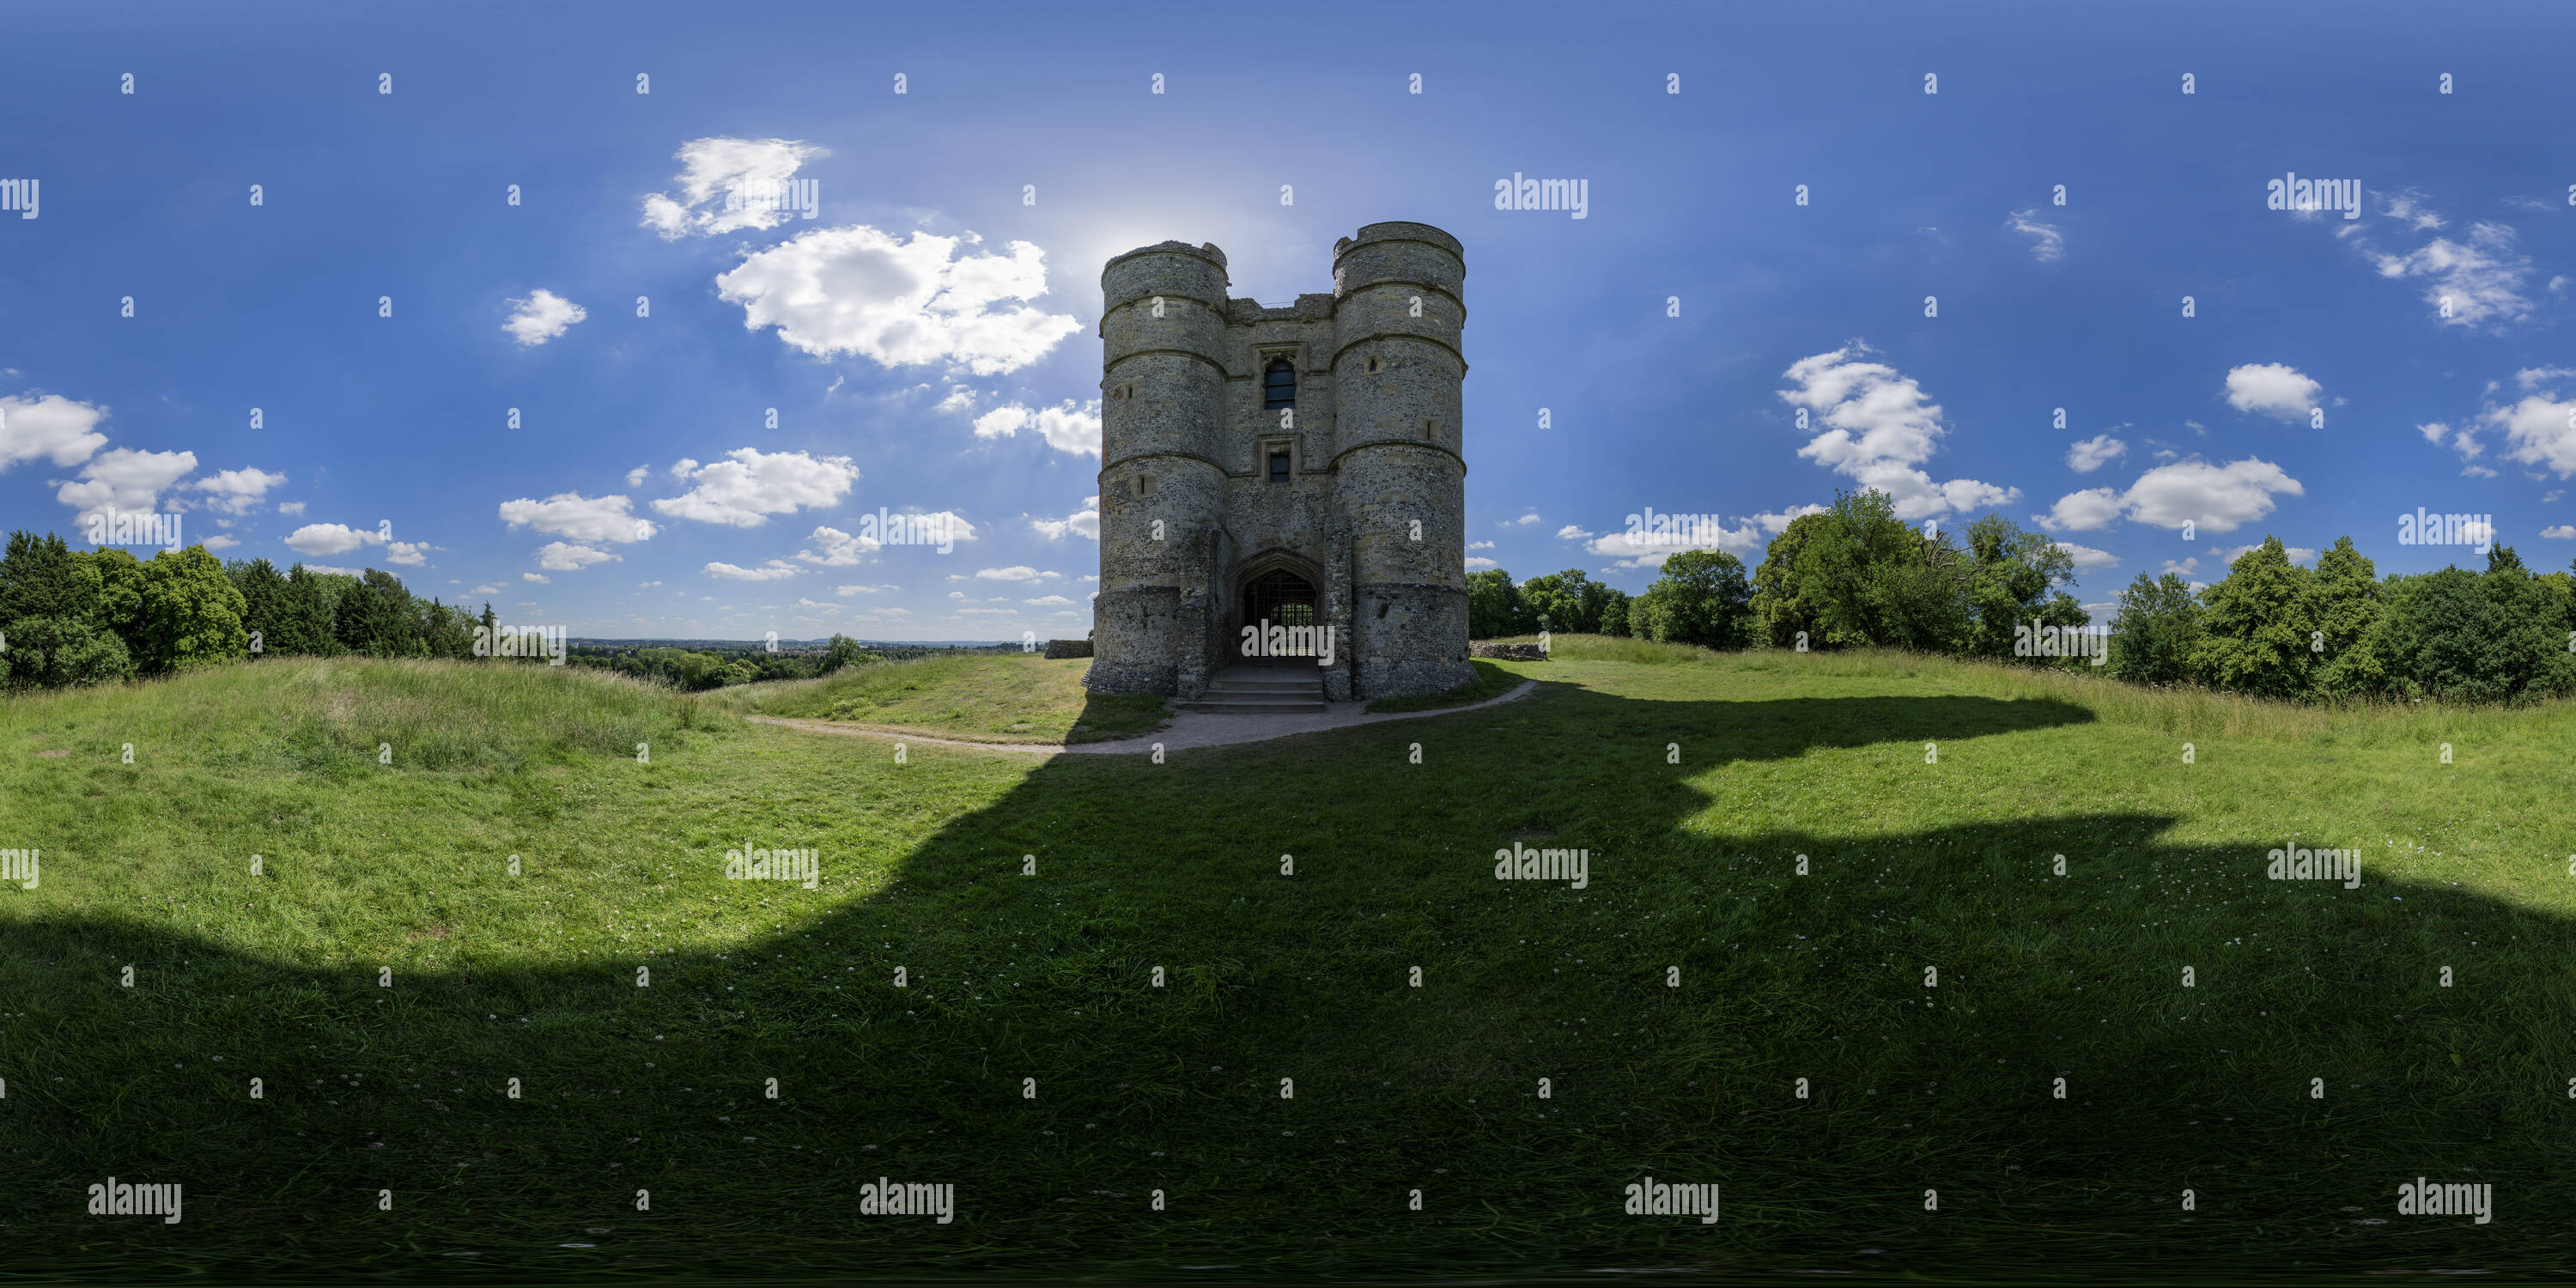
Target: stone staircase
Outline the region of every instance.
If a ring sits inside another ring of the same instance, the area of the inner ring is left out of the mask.
[[[1201,712],[1235,714],[1323,713],[1327,710],[1320,669],[1311,665],[1299,666],[1232,666],[1214,674],[1199,699],[1178,704],[1182,709]]]

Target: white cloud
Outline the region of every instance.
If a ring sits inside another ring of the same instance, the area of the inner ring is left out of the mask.
[[[2545,539],[2576,539],[2576,525],[2562,524],[2544,528],[2539,535]]]
[[[1715,549],[1749,562],[1755,559],[1770,538],[1785,530],[1791,521],[1806,514],[1824,512],[1827,507],[1812,504],[1740,518],[1732,528],[1713,516],[1713,531],[1702,534],[1709,538],[1695,545],[1677,545],[1645,539],[1632,539],[1627,531],[1599,535],[1583,547],[1587,553],[1616,559],[1615,569],[1659,569],[1671,555],[1686,549]]]
[[[1471,571],[1498,567],[1497,561],[1490,558],[1478,556],[1467,558],[1464,562],[1464,566]]]
[[[540,287],[529,297],[508,299],[514,310],[501,327],[521,346],[534,347],[560,336],[572,325],[587,320],[587,312],[583,307]]]
[[[336,523],[314,523],[301,527],[284,539],[284,544],[299,554],[311,556],[340,554],[367,544],[384,544],[388,538],[373,530],[359,529]]]
[[[2103,465],[2126,454],[2128,444],[2107,434],[2100,434],[2090,439],[2078,441],[2068,448],[2065,459],[2069,469],[2078,474],[2089,473]]]
[[[1466,549],[1472,550],[1495,548],[1496,543],[1490,540],[1480,540],[1467,543]]]
[[[575,492],[562,492],[541,501],[523,498],[500,503],[498,514],[511,528],[528,526],[543,534],[568,537],[577,541],[627,543],[648,539],[658,531],[657,525],[631,515],[629,498],[619,494],[587,499]]]
[[[488,584],[474,586],[472,593],[486,595],[500,593],[499,587]]]
[[[1541,518],[1535,511],[1531,511],[1514,520],[1506,521],[1505,526],[1525,526],[1539,522]]]
[[[18,462],[44,459],[65,469],[86,461],[109,441],[95,427],[107,414],[103,408],[48,394],[34,393],[0,398],[0,471]]]
[[[867,556],[882,548],[882,543],[873,538],[853,535],[828,526],[817,526],[807,539],[823,548],[820,555],[811,550],[800,550],[795,558],[806,563],[828,567],[851,566],[858,564]]]
[[[1068,605],[1073,601],[1061,595],[1049,595],[1043,597],[1028,599],[1022,602],[1032,605]]]
[[[2113,489],[2105,487],[2078,491],[2059,498],[2047,516],[2036,517],[2035,521],[2049,531],[2092,531],[2104,528],[2119,517],[2123,504],[2120,494]]]
[[[2036,207],[2010,213],[2006,226],[2011,230],[2033,238],[2031,249],[2036,259],[2041,262],[2050,262],[2062,258],[2064,241],[2062,232],[2058,227],[2035,220]]]
[[[860,475],[847,456],[814,457],[803,451],[766,453],[747,447],[728,452],[726,460],[693,467],[684,473],[675,467],[675,476],[694,480],[697,486],[681,497],[658,499],[652,503],[654,510],[684,518],[739,527],[761,526],[770,514],[789,513],[804,507],[824,508],[841,502]]]
[[[649,464],[640,465],[629,471],[625,477],[627,483],[630,487],[640,486],[651,473],[651,468]]]
[[[782,186],[807,160],[830,156],[827,149],[793,140],[710,137],[685,142],[674,156],[683,166],[678,176],[679,198],[655,193],[644,198],[642,223],[670,241],[686,235],[712,236],[745,230],[766,230],[797,214],[767,200],[726,200],[731,193],[760,197]]]
[[[2284,364],[2247,364],[2233,368],[2227,373],[2225,395],[2230,406],[2240,411],[2261,414],[2292,422],[2306,420],[2312,407],[2317,406],[2321,389],[2320,383]]]
[[[1012,437],[1020,429],[1034,427],[1050,447],[1063,452],[1099,456],[1102,449],[1102,424],[1097,399],[1078,406],[1069,398],[1058,406],[1034,410],[1017,403],[1000,406],[974,419],[974,432],[977,438]]]
[[[2076,569],[2085,570],[2116,565],[2120,560],[2108,552],[2068,542],[2056,542],[2055,547],[2066,552],[2072,557]]]
[[[194,470],[197,460],[192,452],[150,452],[120,448],[107,450],[91,457],[75,481],[61,482],[56,493],[58,501],[85,513],[111,506],[123,511],[147,512],[156,508],[160,493]]]
[[[876,594],[900,588],[893,586],[870,586],[862,584],[835,586],[834,594],[845,597],[858,594]]]
[[[550,584],[550,579],[540,574],[532,572],[524,572],[521,574],[523,582],[538,584]],[[530,606],[524,603],[520,606]]]
[[[1937,483],[1919,467],[1933,455],[1946,431],[1940,406],[1928,403],[1918,383],[1884,364],[1860,360],[1871,349],[1856,340],[1841,349],[1804,358],[1783,373],[1796,387],[1779,391],[1782,400],[1815,414],[1816,435],[1798,454],[1894,498],[1896,518],[1913,520],[2018,501],[2021,492],[1966,478]]]
[[[578,571],[590,565],[619,559],[620,557],[588,546],[557,541],[547,544],[538,551],[540,568],[550,571]]]
[[[268,490],[287,481],[287,476],[251,468],[220,471],[208,478],[199,479],[186,484],[187,489],[215,494],[207,503],[210,509],[234,515],[246,514],[263,500]]]
[[[2489,405],[2478,415],[2479,425],[2503,431],[2505,457],[2513,462],[2555,472],[2562,480],[2576,474],[2576,398],[2562,399],[2553,391],[2530,393],[2510,406]],[[2468,428],[2461,429],[2452,442],[2466,460],[2480,454]]]
[[[1098,496],[1087,498],[1077,511],[1061,520],[1047,519],[1032,519],[1032,526],[1041,534],[1052,540],[1059,540],[1069,534],[1095,540],[1099,538],[1100,513]]]
[[[2304,495],[2304,488],[2276,465],[2251,458],[2219,466],[2194,458],[2152,468],[2124,493],[2101,487],[2064,495],[2046,515],[2034,520],[2049,532],[2098,530],[2123,517],[2152,526],[2178,530],[2186,521],[2210,532],[2227,532],[2272,512],[2275,494]]]
[[[971,411],[977,397],[974,389],[962,384],[953,384],[948,387],[947,393],[934,408],[935,412],[944,413],[963,414]]]
[[[211,552],[218,552],[238,546],[242,543],[232,537],[221,535],[217,535],[198,542]]]
[[[1059,576],[1054,573],[1042,573],[1030,566],[1019,565],[1015,566],[981,569],[974,575],[981,579],[1003,581],[1033,581],[1046,577]]]
[[[745,568],[723,562],[709,562],[703,569],[704,574],[727,579],[747,581],[764,581],[777,580],[797,575],[798,570],[781,560],[771,560],[757,568]]]
[[[387,544],[386,562],[397,565],[419,567],[426,566],[426,554],[434,548],[427,543],[415,543],[390,540]]]
[[[305,512],[306,502],[298,501],[281,503],[276,508],[278,514],[289,516],[300,516]]]
[[[1577,525],[1569,524],[1560,528],[1555,535],[1560,539],[1567,540],[1583,540],[1592,538],[1595,534],[1581,528]]]
[[[2510,226],[2482,221],[2469,226],[2463,242],[2437,236],[2419,248],[2399,254],[2382,253],[2361,242],[2355,243],[2383,277],[2428,279],[2422,299],[2434,309],[2437,321],[2475,329],[2498,330],[2529,318],[2534,308],[2523,292],[2533,264],[2516,250],[2516,233]],[[2438,216],[2420,211],[2418,194],[2407,192],[2383,200],[2382,211],[2420,232],[2444,226]]]
[[[715,279],[721,299],[744,306],[747,330],[776,326],[783,342],[819,358],[855,352],[888,367],[953,362],[980,376],[1010,372],[1035,361],[1082,328],[1075,318],[1006,302],[1030,300],[1048,293],[1042,250],[1031,242],[1009,242],[1006,255],[955,255],[964,240],[916,231],[905,241],[865,225],[807,231],[779,245],[748,254],[741,264]]]
[[[2245,554],[2260,548],[2260,543],[2237,546],[2221,550],[2215,558],[2219,566],[2230,566]],[[2289,559],[2294,564],[2312,563],[2319,553],[2316,549],[2292,546],[2284,546]]]

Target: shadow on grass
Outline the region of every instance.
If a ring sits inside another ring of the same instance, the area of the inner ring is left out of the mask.
[[[875,896],[813,902],[781,932],[730,951],[645,955],[543,969],[480,965],[380,986],[374,970],[313,971],[252,959],[136,918],[0,924],[8,1093],[0,1108],[0,1205],[18,1273],[503,1276],[978,1274],[1168,1278],[1568,1274],[1614,1267],[2058,1277],[2202,1271],[2262,1279],[2360,1265],[2539,1267],[2564,1240],[2575,941],[2563,921],[2448,886],[2266,881],[2262,837],[2220,847],[2174,845],[2172,814],[2080,813],[1860,836],[1816,825],[1733,837],[1683,825],[1707,805],[1711,765],[2048,730],[2084,719],[2064,704],[1948,697],[1646,703],[1552,682],[1536,699],[1438,720],[1172,758],[1055,758],[937,831]],[[187,1185],[184,1223],[81,1215],[85,1185],[108,1178]],[[2415,1177],[2494,1184],[2497,1223],[2396,1215],[2394,1186]],[[1589,885],[1494,879],[1492,851],[1529,836],[1590,851]],[[1622,1214],[1622,1186],[1643,1177],[1724,1186],[1720,1223]],[[877,1178],[955,1185],[957,1221],[860,1215],[858,1187]],[[903,768],[817,740],[811,790],[830,795],[901,790]]]

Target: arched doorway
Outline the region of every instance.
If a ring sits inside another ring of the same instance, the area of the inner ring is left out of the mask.
[[[1243,607],[1241,627],[1233,648],[1235,664],[1261,665],[1302,663],[1311,666],[1320,649],[1320,597],[1315,584],[1287,568],[1275,566],[1246,579],[1240,599]]]

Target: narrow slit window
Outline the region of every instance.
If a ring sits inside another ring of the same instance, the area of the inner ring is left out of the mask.
[[[1268,458],[1270,480],[1274,482],[1284,482],[1290,478],[1290,454],[1285,451],[1273,451]]]

